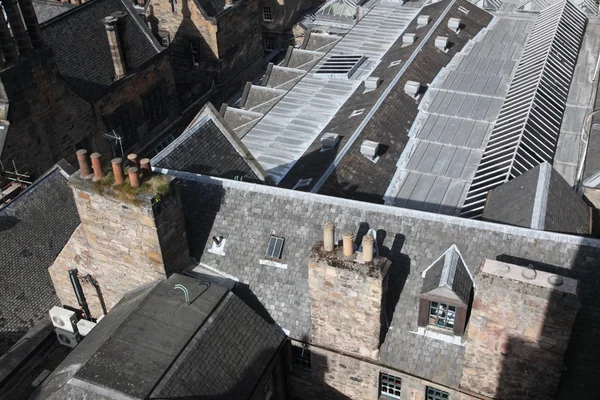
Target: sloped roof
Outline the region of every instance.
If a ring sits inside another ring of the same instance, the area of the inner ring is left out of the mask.
[[[140,18],[129,0],[91,0],[41,25],[43,37],[45,44],[52,48],[59,71],[62,76],[69,84],[74,91],[87,101],[93,101],[102,95],[103,91],[113,84],[115,72],[106,32],[102,19],[116,12],[126,12],[125,27],[122,39],[126,46],[126,53],[132,69],[138,68],[164,50],[160,46]]]
[[[423,283],[421,294],[437,295],[449,298],[454,297],[465,306],[469,305],[471,291],[474,285],[472,275],[465,263],[456,245],[452,245],[449,249],[422,273]]]
[[[152,165],[156,167],[202,174],[232,179],[236,178],[260,182],[265,180],[266,174],[250,154],[235,133],[230,130],[224,123],[223,119],[209,102],[198,114],[182,134],[152,159]]]
[[[2,355],[36,323],[46,318],[50,307],[61,304],[56,296],[47,269],[54,261],[80,222],[71,190],[68,185],[66,174],[60,166],[55,166],[15,199],[0,209],[0,355]],[[64,163],[66,170],[71,167]]]
[[[489,192],[482,218],[486,220],[537,229],[574,234],[591,234],[591,209],[556,170],[547,162],[545,162]]]
[[[159,397],[214,395],[223,398],[247,398],[285,338],[285,334],[277,325],[267,322],[227,288],[198,279],[175,274],[168,279],[150,284],[127,294],[78,346],[33,395],[32,399],[57,398],[116,398],[124,397],[140,399]],[[190,304],[186,306],[186,301],[182,292],[173,288],[178,284],[184,285],[189,291]]]
[[[64,1],[40,0],[34,0],[32,1],[34,8],[39,23],[43,23],[77,6],[76,4],[72,4],[68,2]]]

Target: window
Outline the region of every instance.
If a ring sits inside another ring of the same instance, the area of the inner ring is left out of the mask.
[[[272,21],[272,11],[271,7],[263,7],[263,20],[268,22]]]
[[[451,330],[455,329],[454,328],[456,313],[456,307],[447,305],[442,303],[431,301],[429,308],[429,320],[428,324],[447,329]]]
[[[432,387],[427,386],[426,389],[426,400],[449,400],[449,393],[440,390]]]
[[[284,242],[284,238],[274,236],[270,236],[270,237],[266,254],[266,257],[269,258],[280,259]]]
[[[311,362],[311,352],[303,347],[296,346],[292,346],[292,350],[293,366],[307,371],[311,371],[312,367]]]
[[[193,66],[199,66],[200,64],[200,44],[199,39],[193,38],[189,40],[190,52],[190,56],[191,62]]]
[[[401,392],[401,379],[397,377],[383,373],[380,373],[380,383],[379,388],[380,396],[387,398],[400,398]]]
[[[268,51],[273,51],[275,48],[275,41],[274,37],[266,37],[264,38],[265,50]]]
[[[166,82],[161,82],[152,89],[141,96],[145,115],[147,120],[154,123],[163,121],[167,115],[165,100],[166,94]]]
[[[171,8],[171,10],[173,14],[177,14],[177,0],[170,0]]]

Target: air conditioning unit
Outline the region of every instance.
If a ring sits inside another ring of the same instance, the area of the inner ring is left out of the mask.
[[[79,342],[80,338],[79,334],[77,333],[67,331],[60,329],[56,328],[55,331],[58,340],[61,345],[64,345],[72,348],[76,347]]]
[[[84,337],[96,326],[96,323],[82,319],[77,322],[77,328],[80,335]]]
[[[55,306],[49,312],[53,325],[57,328],[65,331],[72,332],[76,332],[76,328],[77,318],[75,312],[59,307]]]

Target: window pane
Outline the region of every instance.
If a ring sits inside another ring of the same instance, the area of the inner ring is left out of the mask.
[[[276,238],[275,241],[275,248],[273,253],[273,257],[276,258],[281,258],[281,254],[283,243],[283,239],[279,238]]]
[[[449,306],[445,304],[436,302],[430,302],[429,313],[429,324],[432,325],[444,328],[449,330],[453,330],[455,322],[456,314],[456,306]]]
[[[276,241],[274,237],[270,237],[268,245],[268,248],[266,253],[266,257],[273,257],[273,253],[275,245],[275,241]]]
[[[449,393],[443,391],[435,388],[430,387],[426,387],[426,400],[449,400]]]
[[[390,375],[384,373],[380,373],[380,386],[379,390],[380,394],[384,397],[395,398],[400,398],[401,392],[401,378]]]

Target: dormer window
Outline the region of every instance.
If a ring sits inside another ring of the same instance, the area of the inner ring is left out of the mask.
[[[472,276],[457,247],[453,245],[422,273],[423,283],[420,297],[419,326],[433,329],[455,335],[463,335],[474,285]]]

